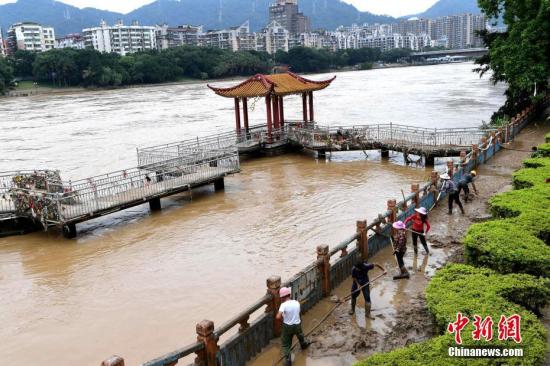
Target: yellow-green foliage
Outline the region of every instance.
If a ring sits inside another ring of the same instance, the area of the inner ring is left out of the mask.
[[[376,354],[365,360],[358,362],[355,366],[396,365],[402,366],[469,365],[540,365],[544,361],[546,346],[546,333],[543,326],[529,309],[537,309],[544,306],[550,295],[550,280],[538,278],[524,274],[501,275],[489,269],[477,268],[468,265],[454,264],[439,270],[425,291],[429,310],[435,317],[437,325],[442,335],[425,342],[416,344],[384,354]],[[512,341],[502,342],[495,336],[491,342],[482,341],[473,341],[471,336],[473,328],[471,320],[462,332],[463,346],[500,346],[510,348],[524,348],[524,358],[477,359],[448,357],[448,347],[456,346],[453,335],[446,332],[447,325],[456,320],[457,311],[472,319],[475,314],[483,317],[492,316],[494,323],[494,336],[499,334],[497,325],[501,315],[509,316],[518,313],[522,318],[521,326],[522,342],[520,346]]]

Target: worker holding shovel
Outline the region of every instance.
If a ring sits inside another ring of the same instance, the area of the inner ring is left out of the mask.
[[[395,232],[392,239],[391,237],[394,252],[400,272],[401,273],[393,278],[396,279],[409,278],[409,273],[406,268],[403,259],[406,252],[407,234],[407,229],[405,223],[398,221],[392,224],[392,225],[395,230]]]
[[[370,314],[371,308],[370,290],[369,285],[370,281],[369,279],[368,272],[376,267],[380,268],[385,274],[386,272],[382,266],[378,264],[367,263],[362,261],[358,261],[354,266],[352,270],[352,279],[353,281],[351,297],[351,308],[348,314],[352,315],[355,313],[356,301],[362,291],[364,297],[365,303],[365,315],[367,318],[371,318]]]

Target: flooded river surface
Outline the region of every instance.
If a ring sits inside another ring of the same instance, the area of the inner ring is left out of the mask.
[[[362,153],[337,153],[331,162],[319,161],[310,156],[293,154],[245,161],[240,174],[227,178],[225,192],[215,192],[210,186],[163,200],[163,212],[150,214],[147,205],[80,225],[78,240],[65,240],[56,232],[0,239],[0,358],[5,365],[96,365],[114,353],[125,357],[128,365],[134,365],[173,350],[195,340],[195,324],[205,318],[220,324],[265,293],[265,279],[274,273],[286,279],[315,259],[315,247],[320,244],[334,245],[354,232],[356,219],[372,219],[385,208],[387,198],[400,198],[402,189],[408,192],[411,183],[427,180],[428,169],[402,166],[396,153],[389,162],[380,160],[374,151],[367,161]],[[136,165],[135,148],[231,130],[234,123],[232,101],[214,95],[204,84],[188,84],[0,100],[0,171],[40,168],[60,169],[64,179],[76,179]],[[315,94],[315,115],[320,124],[343,125],[391,122],[426,127],[476,127],[504,102],[503,89],[472,73],[473,64],[445,65],[340,73],[330,88]],[[286,117],[290,119],[301,117],[301,98],[285,98]],[[258,101],[249,115],[254,123],[264,122],[265,103]]]

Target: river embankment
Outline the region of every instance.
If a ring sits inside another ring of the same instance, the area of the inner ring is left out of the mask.
[[[464,263],[464,238],[470,227],[477,223],[484,222],[492,218],[489,201],[495,195],[513,190],[512,178],[515,171],[523,166],[523,161],[531,155],[531,148],[544,142],[544,137],[550,130],[550,121],[542,118],[523,130],[512,143],[504,145],[504,150],[500,152],[491,160],[477,169],[479,177],[475,183],[479,194],[465,205],[466,215],[461,215],[456,209],[454,215],[449,216],[447,212],[446,201],[439,204],[429,215],[432,226],[428,239],[432,254],[427,257],[420,248],[418,256],[413,255],[410,236],[409,249],[405,258],[405,262],[412,277],[408,280],[392,281],[391,276],[396,270],[390,247],[376,254],[370,261],[384,265],[391,274],[373,284],[371,290],[373,320],[365,319],[364,313],[360,308],[353,317],[348,314],[348,303],[338,307],[325,323],[311,334],[310,338],[314,342],[308,351],[296,354],[295,365],[348,365],[374,354],[393,350],[430,339],[439,334],[437,322],[433,315],[428,309],[425,292],[436,272],[450,263]],[[330,299],[326,299],[305,315],[304,330],[313,329],[331,307]],[[279,345],[275,343],[254,361],[252,365],[270,364],[279,358]],[[341,298],[350,293],[352,279],[348,279],[332,293]],[[547,311],[541,321],[548,327]]]

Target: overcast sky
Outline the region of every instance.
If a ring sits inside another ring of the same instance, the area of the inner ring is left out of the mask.
[[[386,14],[394,16],[402,16],[422,12],[435,3],[438,0],[342,0],[354,5],[360,10],[372,12],[376,14]],[[145,4],[153,2],[153,0],[60,0],[66,3],[79,7],[92,7],[126,13],[139,7]],[[15,0],[0,0],[0,4],[15,2]]]

